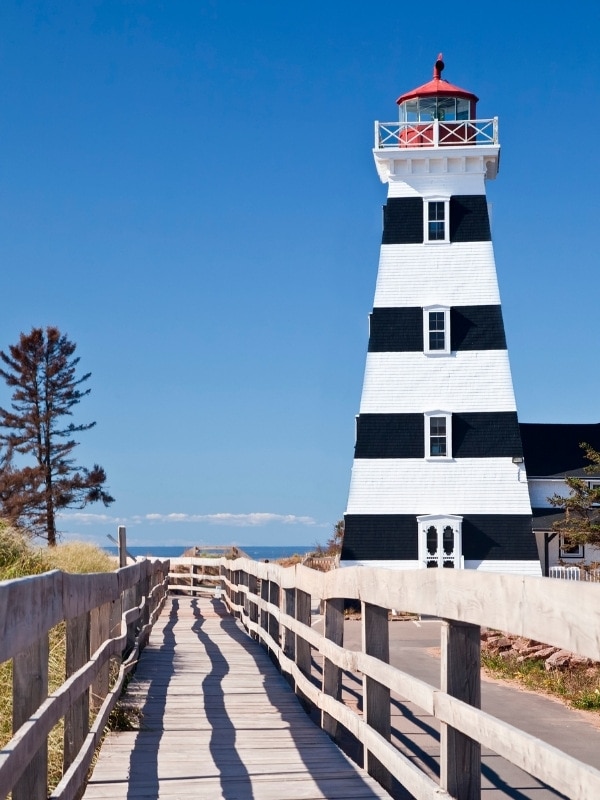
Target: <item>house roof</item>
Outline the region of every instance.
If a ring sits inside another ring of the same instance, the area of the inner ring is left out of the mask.
[[[535,531],[553,531],[553,523],[564,520],[565,515],[563,509],[557,508],[544,508],[532,508],[532,529]]]
[[[600,423],[592,424],[558,424],[536,423],[520,423],[520,429],[526,470],[529,478],[536,477],[558,477],[571,476],[590,477],[600,475],[600,471],[588,474],[584,469],[589,463],[580,444],[585,442],[600,452]]]

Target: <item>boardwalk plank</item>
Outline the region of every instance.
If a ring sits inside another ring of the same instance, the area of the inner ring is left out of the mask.
[[[200,800],[380,800],[388,794],[342,754],[329,738],[309,720],[292,691],[262,649],[248,637],[214,599],[176,597],[167,604],[141,660],[123,703],[140,713],[140,730],[109,734],[84,796],[85,800],[164,798],[196,798]]]

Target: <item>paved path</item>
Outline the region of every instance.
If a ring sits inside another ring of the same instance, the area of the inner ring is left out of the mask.
[[[509,684],[483,680],[482,685],[482,709],[547,742],[580,760],[600,769],[600,717],[568,708],[559,701],[519,689]],[[419,622],[400,621],[390,623],[390,663],[438,688],[440,683],[440,620],[425,619]],[[398,696],[393,696],[392,723],[394,738],[400,750],[420,765],[429,774],[439,774],[439,727],[437,721],[413,704]],[[553,800],[564,797],[485,748],[482,753],[482,800],[498,800],[503,797],[518,800]],[[346,675],[343,697],[349,705],[362,708],[362,684],[359,676]],[[344,631],[344,647],[360,650],[361,634],[359,621],[346,621]],[[404,799],[410,796],[397,786],[395,796]],[[348,752],[356,754],[356,743],[348,740]],[[322,624],[317,619],[313,625],[317,628]]]
[[[390,796],[349,760],[323,732],[312,724],[289,686],[260,646],[248,638],[221,602],[200,598],[175,597],[169,600],[152,633],[133,680],[129,684],[125,702],[142,710],[140,730],[110,734],[105,742],[85,794],[85,800],[133,798],[192,798],[196,800],[354,800],[379,800]]]

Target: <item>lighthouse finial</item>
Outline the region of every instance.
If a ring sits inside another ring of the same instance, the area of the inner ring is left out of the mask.
[[[444,68],[443,55],[442,53],[439,53],[438,57],[435,63],[433,73],[433,79],[441,79],[441,74]]]

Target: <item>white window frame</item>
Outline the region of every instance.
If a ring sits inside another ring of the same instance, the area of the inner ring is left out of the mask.
[[[600,488],[600,480],[596,479],[592,479],[587,481],[588,488],[593,489],[595,489]],[[600,503],[593,503],[592,506],[595,507],[599,507]]]
[[[435,245],[450,243],[450,197],[431,196],[424,198],[424,212],[423,216],[424,228],[423,235],[425,243]],[[444,203],[444,237],[440,239],[429,239],[429,203]]]
[[[450,328],[450,308],[445,306],[437,305],[423,307],[423,326],[424,354],[433,356],[448,355],[451,353]],[[430,332],[430,313],[443,313],[444,317],[444,349],[431,349],[429,336]]]
[[[429,461],[453,461],[452,450],[452,413],[440,410],[435,411],[425,412],[424,416],[425,442],[425,459]],[[431,420],[434,418],[445,418],[446,422],[446,455],[431,455]]]
[[[462,525],[463,517],[450,514],[433,514],[417,516],[418,530],[418,559],[422,568],[427,568],[427,564],[433,560],[427,549],[427,534],[430,527],[436,527],[438,534],[438,541],[437,566],[443,568],[444,554],[439,548],[441,542],[443,548],[443,531],[447,526],[451,527],[454,533],[454,546],[451,557],[445,556],[446,560],[453,561],[453,569],[462,569],[464,564],[462,554]]]
[[[567,543],[565,535],[560,534],[559,543],[559,559],[576,559],[581,560],[585,558],[585,549],[583,543],[571,545]],[[578,549],[574,552],[568,552],[567,549],[574,547]]]

